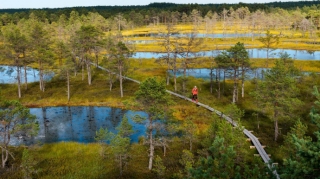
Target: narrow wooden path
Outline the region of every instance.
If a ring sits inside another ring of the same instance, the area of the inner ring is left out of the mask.
[[[243,132],[251,141],[253,145],[254,145],[262,159],[263,159],[264,163],[266,163],[271,170],[272,167],[269,162],[270,162],[270,158],[259,141],[257,137],[254,136],[251,132],[246,129],[244,129]],[[222,118],[223,118],[233,125],[234,126],[238,126],[238,124],[229,117],[225,115],[221,112],[207,105],[198,102],[197,105],[201,106],[209,110],[210,111],[215,113]],[[167,90],[166,91],[172,95],[176,96],[189,101],[193,103],[192,99],[188,98],[187,97],[171,91]],[[137,83],[140,84],[140,81],[135,80],[131,78],[123,76],[123,78]],[[276,170],[274,170],[274,174],[276,175],[277,179],[281,179],[280,178]],[[100,66],[98,66],[96,67],[105,71],[109,71],[108,70]],[[97,66],[94,64],[93,64],[93,65]]]

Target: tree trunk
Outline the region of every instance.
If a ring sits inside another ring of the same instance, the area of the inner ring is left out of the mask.
[[[109,74],[109,85],[110,89],[109,87],[110,91],[112,91],[113,84],[112,79],[112,75],[110,71]]]
[[[120,153],[119,160],[119,165],[120,175],[121,177],[123,173],[122,160],[122,156]]]
[[[186,75],[187,77],[186,72],[186,68],[187,64],[185,64],[184,69],[183,75],[184,75],[182,87],[183,92],[187,91],[186,90]]]
[[[153,130],[151,129],[153,129],[152,124],[152,120],[150,120],[149,129],[150,130],[149,133],[149,153],[150,151],[149,156],[149,164],[148,169],[151,170],[152,170],[153,163],[154,153],[153,137],[153,133],[152,135]]]
[[[269,54],[269,48],[267,48],[267,55],[266,64],[266,68],[268,68],[268,64]]]
[[[84,79],[84,65],[82,63],[81,67],[82,65],[82,82]]]
[[[122,79],[122,67],[120,64],[119,71],[119,77],[120,85],[120,89],[121,97],[123,97],[123,92]]]
[[[168,65],[167,73],[166,84],[169,85],[169,79],[170,81],[169,72],[169,67]]]
[[[177,90],[177,82],[176,73],[176,69],[174,69],[174,87],[175,93]]]
[[[2,148],[2,168],[5,168],[7,160],[8,160],[8,150],[7,152],[6,148]]]
[[[98,68],[99,64],[99,62],[98,51],[95,56],[96,58],[96,68]]]
[[[235,103],[237,100],[237,72],[236,71],[238,70],[234,69],[234,78],[233,76],[234,80],[233,91],[233,96],[232,103]]]
[[[212,95],[213,91],[213,69],[211,66],[210,73],[210,92]]]
[[[28,88],[27,74],[27,67],[28,66],[24,65],[24,72],[25,86],[26,91]]]
[[[242,94],[242,98],[244,98],[244,88],[245,74],[243,66],[242,69],[242,82],[241,86]]]
[[[69,76],[69,72],[67,69],[67,91],[68,95],[67,93],[68,97],[68,103],[70,100],[70,81]]]
[[[278,135],[279,134],[278,131],[279,130],[278,127],[278,120],[275,120],[275,125],[274,123],[275,127],[275,141],[277,141]]]
[[[225,68],[223,72],[224,74],[223,87],[223,95],[225,91]]]
[[[167,60],[167,77],[166,81],[167,85],[169,85],[170,79],[169,73],[170,67],[170,53],[168,50],[167,55],[168,59]]]
[[[42,92],[46,91],[45,90],[44,83],[44,76],[43,71],[44,70],[40,69],[40,78],[39,76],[40,80],[40,87]]]
[[[41,92],[42,90],[42,79],[41,81],[42,75],[42,71],[41,64],[41,60],[38,61],[39,65],[39,85]]]
[[[242,88],[242,98],[244,98],[244,80],[242,80],[242,86],[241,84]]]
[[[220,69],[219,67],[218,74],[218,99],[220,99],[221,95],[221,87],[220,78],[221,76]]]
[[[18,64],[17,67],[17,78],[18,92],[18,97],[21,98],[21,68]]]
[[[87,68],[88,80],[88,84],[91,85],[91,78],[92,80],[91,75],[91,65],[88,61],[87,63]]]

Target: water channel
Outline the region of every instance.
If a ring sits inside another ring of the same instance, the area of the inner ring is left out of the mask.
[[[320,51],[310,51],[302,50],[282,49],[277,49],[270,52],[269,53],[269,58],[279,58],[281,53],[285,53],[286,52],[292,59],[305,60],[320,60]],[[133,56],[133,58],[158,58],[163,56],[167,54],[165,53],[145,52],[135,52]],[[247,49],[250,58],[267,58],[267,51],[264,49],[252,48],[254,49]],[[203,51],[195,53],[194,56],[198,56],[215,57],[223,51],[221,50],[213,50],[209,51]]]
[[[140,137],[145,135],[146,128],[144,124],[140,124],[133,121],[132,118],[135,115],[139,115],[144,117],[148,116],[143,111],[133,111],[107,107],[84,106],[70,107],[64,106],[66,107],[53,107],[31,108],[30,109],[31,114],[35,115],[40,128],[38,135],[30,139],[24,139],[18,136],[12,138],[11,145],[17,145],[22,144],[29,145],[37,143],[51,143],[65,141],[73,141],[83,143],[93,142],[97,131],[101,128],[106,128],[113,133],[117,132],[116,128],[121,122],[124,115],[128,117],[129,122],[133,127],[134,133],[130,137],[132,142],[137,142]]]
[[[191,77],[198,78],[206,80],[210,80],[211,76],[210,74],[212,73],[213,79],[214,80],[218,79],[219,75],[220,76],[220,80],[227,79],[231,79],[233,78],[232,74],[227,71],[224,72],[223,70],[220,71],[220,75],[218,70],[214,68],[211,73],[211,69],[205,68],[202,68],[198,69],[187,69],[186,71],[186,75],[187,77]],[[245,75],[245,79],[248,80],[250,80],[254,78],[261,79],[265,78],[264,77],[264,73],[267,72],[268,68],[258,68],[254,69],[251,69],[246,71]],[[179,77],[183,76],[183,69],[178,69],[180,70],[177,70],[176,76]],[[172,77],[173,75],[173,71],[169,69],[169,73]],[[302,74],[308,75],[311,72],[302,72]]]
[[[202,68],[200,69],[187,69],[186,71],[186,75],[187,77],[191,77],[198,78],[206,80],[210,80],[210,75],[212,72],[213,80],[216,80],[219,76],[219,71],[218,71],[215,69],[212,70],[207,68]],[[256,68],[258,69],[248,70],[246,73],[245,78],[247,79],[251,79],[255,78],[262,79],[263,77],[263,73],[266,72],[267,68]],[[226,71],[221,70],[220,73],[220,80],[227,79],[231,79],[232,77],[230,73]],[[179,77],[183,76],[183,69],[179,69],[176,74],[177,77]],[[173,71],[170,70],[169,73],[172,77],[173,75]]]

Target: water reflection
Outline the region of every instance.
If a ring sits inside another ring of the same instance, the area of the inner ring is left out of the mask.
[[[292,59],[307,60],[320,60],[320,51],[312,51],[302,50],[282,49],[277,49],[270,52],[269,50],[269,58],[279,58],[281,53],[285,53],[286,52]],[[250,58],[266,58],[267,56],[267,50],[263,49],[254,48],[252,49],[247,49]],[[133,56],[133,58],[158,58],[163,56],[167,54],[165,53],[145,52],[136,52]],[[215,57],[220,54],[223,50],[213,50],[209,51],[201,51],[194,54],[194,56],[198,56]]]
[[[97,130],[101,128],[106,128],[110,131],[116,133],[116,128],[120,123],[124,115],[127,115],[129,122],[133,127],[135,133],[130,137],[132,142],[137,142],[139,137],[145,135],[145,126],[142,124],[137,124],[132,120],[132,116],[138,114],[145,117],[146,113],[139,111],[134,111],[124,110],[116,108],[104,107],[84,106],[79,106],[77,107],[52,107],[34,108],[30,108],[30,112],[35,115],[40,126],[40,129],[38,135],[32,139],[21,141],[16,139],[12,141],[12,145],[26,144],[27,145],[33,144],[38,142],[43,143],[48,143],[64,141],[72,141],[79,142],[83,143],[94,142],[94,138]]]
[[[150,44],[158,42],[157,40],[130,40],[129,43],[134,44]]]
[[[0,83],[11,84],[16,83],[17,79],[17,68],[14,66],[8,66],[0,65]],[[27,79],[28,83],[31,82],[35,82],[39,81],[39,71],[35,69],[28,67],[27,66],[26,71]],[[54,76],[54,73],[52,72],[47,72],[46,74],[45,72],[44,78],[47,82],[48,81]],[[25,81],[25,75],[23,67],[21,70],[21,83],[24,83]]]
[[[210,80],[211,78],[211,73],[212,75],[212,79],[215,80],[219,79],[220,76],[220,80],[227,79],[232,79],[233,77],[228,71],[224,71],[222,68],[219,72],[219,69],[212,69],[202,68],[200,69],[187,69],[186,74],[187,77],[193,77],[202,79],[206,80]],[[254,69],[246,70],[245,79],[249,80],[255,78],[260,79],[264,79],[264,74],[270,69],[266,68],[256,68]],[[179,77],[183,76],[183,69],[179,69],[176,74],[178,78]],[[173,75],[173,71],[170,70],[168,74]],[[309,72],[301,72],[304,74],[309,74]]]

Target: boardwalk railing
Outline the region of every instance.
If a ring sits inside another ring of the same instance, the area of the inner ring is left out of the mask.
[[[265,163],[268,165],[269,169],[272,169],[272,166],[270,166],[270,158],[259,141],[257,137],[254,136],[251,132],[246,129],[244,129],[243,132],[251,141],[257,150],[259,154]],[[221,112],[207,105],[198,102],[197,105],[201,106],[209,110],[210,111],[215,113],[226,120],[234,126],[238,126],[238,124],[229,117],[225,115]],[[167,90],[166,91],[172,95],[179,97],[188,101],[193,102],[192,99],[174,92]],[[140,81],[138,81],[128,77],[122,76],[123,78],[137,83],[140,84]],[[276,170],[275,170],[272,172],[276,175],[277,179],[281,179],[280,178]],[[100,66],[97,66],[99,68],[103,70],[108,71],[108,70]],[[94,65],[96,66],[97,65],[93,64]]]

